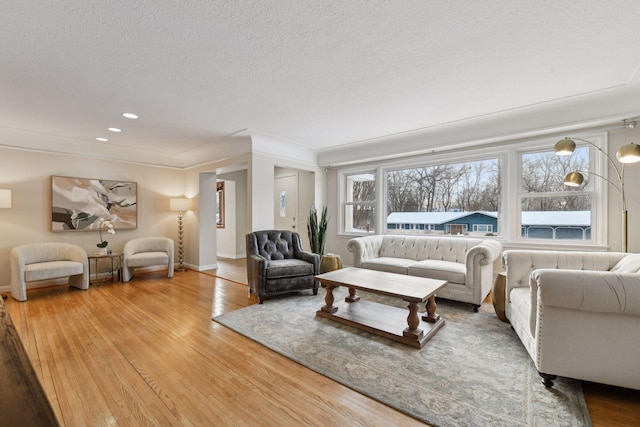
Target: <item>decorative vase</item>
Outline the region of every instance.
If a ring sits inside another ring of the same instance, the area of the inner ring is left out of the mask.
[[[99,248],[99,254],[102,255],[106,255],[108,254],[108,250],[105,246],[104,248]]]

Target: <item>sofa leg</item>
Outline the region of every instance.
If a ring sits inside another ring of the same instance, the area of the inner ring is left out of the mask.
[[[479,311],[480,305],[472,304],[473,308],[473,311],[477,313]]]
[[[313,289],[313,295],[317,295],[318,293],[318,289]]]
[[[553,380],[557,378],[557,376],[555,375],[547,374],[539,372],[539,374],[542,378],[541,382],[543,383],[545,387],[549,388],[553,387]]]

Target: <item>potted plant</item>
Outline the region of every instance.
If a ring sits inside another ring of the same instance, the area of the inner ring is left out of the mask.
[[[307,228],[311,251],[321,256],[325,254],[324,253],[326,243],[328,219],[326,206],[323,207],[321,215],[320,222],[318,222],[318,214],[315,205],[311,205],[310,212],[307,221]]]
[[[101,254],[107,254],[108,241],[103,240],[102,233],[103,227],[110,234],[115,235],[116,233],[114,225],[112,221],[102,218],[98,220],[98,227],[100,238],[100,242],[96,245],[99,249]]]

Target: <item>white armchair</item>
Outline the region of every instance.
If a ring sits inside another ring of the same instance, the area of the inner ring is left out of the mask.
[[[556,375],[640,390],[640,370],[638,366],[638,355],[640,351],[640,255],[614,252],[578,252],[510,250],[504,252],[503,259],[506,270],[506,292],[505,307],[506,315],[533,360],[545,386],[551,387]]]
[[[174,274],[174,242],[172,239],[163,237],[147,237],[129,240],[125,245],[123,251],[123,282],[129,282],[133,276],[135,268],[162,265],[166,265],[168,270],[168,277],[172,278]]]
[[[85,290],[89,288],[89,273],[87,253],[84,249],[76,245],[65,243],[57,243],[49,242],[23,245],[12,248],[10,255],[11,273],[11,293],[13,298],[19,301],[27,300],[26,291],[26,282],[55,279],[68,277],[70,286]]]

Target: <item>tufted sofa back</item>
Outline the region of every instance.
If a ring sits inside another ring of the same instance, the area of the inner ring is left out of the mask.
[[[255,251],[267,260],[278,260],[295,258],[295,254],[302,249],[299,234],[288,230],[263,230],[250,233],[255,239]],[[248,236],[248,246],[252,239]]]
[[[507,272],[507,294],[512,288],[521,287],[529,287],[531,274],[534,270],[543,269],[579,270],[598,271],[609,271],[628,254],[617,252],[592,252],[560,251],[508,250],[503,253],[503,265]]]
[[[379,255],[381,257],[393,257],[409,259],[414,259],[418,261],[430,259],[462,263],[464,264],[466,259],[466,254],[469,249],[482,243],[482,239],[447,237],[438,237],[430,236],[426,238],[419,236],[385,235],[382,238],[382,243]]]

